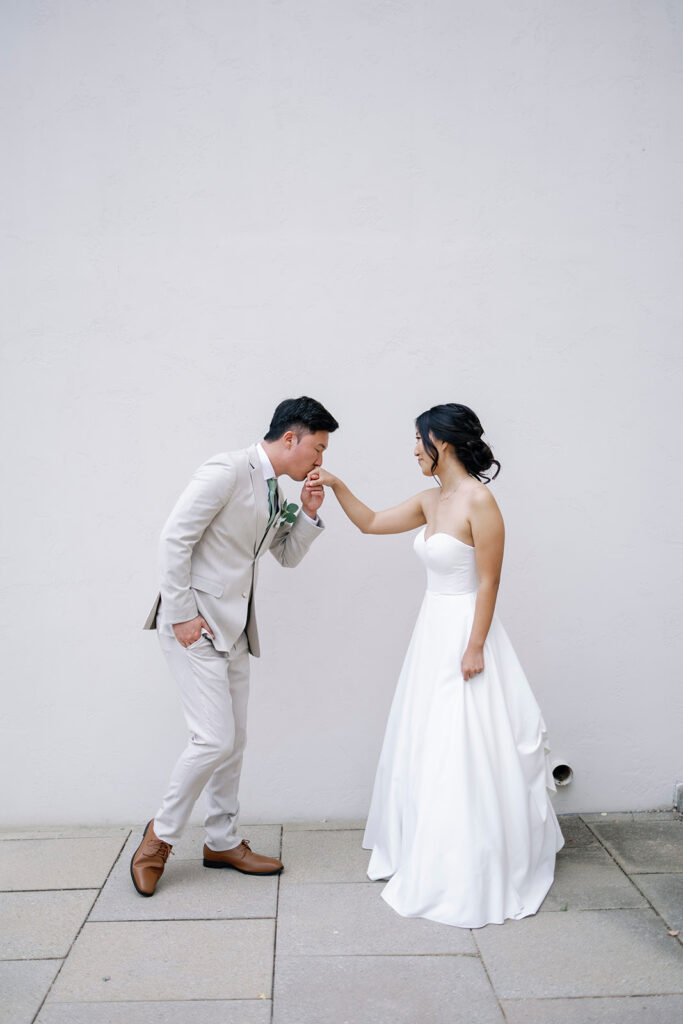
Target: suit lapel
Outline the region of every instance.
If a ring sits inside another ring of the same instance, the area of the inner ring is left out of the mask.
[[[268,526],[268,489],[264,478],[260,460],[255,445],[248,449],[250,472],[255,504],[256,515],[254,537],[254,555],[259,550]]]

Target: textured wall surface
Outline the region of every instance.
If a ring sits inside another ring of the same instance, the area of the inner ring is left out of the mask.
[[[305,392],[320,398],[342,422],[326,460],[370,505],[386,506],[423,487],[412,458],[413,417],[436,401],[463,401],[477,409],[504,469],[494,489],[506,519],[508,542],[499,609],[545,713],[555,754],[572,764],[576,779],[556,796],[558,811],[645,808],[669,805],[681,764],[681,481],[675,465],[680,443],[682,9],[667,0],[519,0],[279,0],[155,0],[4,0],[0,12],[2,135],[2,480],[2,821],[14,822],[143,821],[153,813],[185,733],[180,708],[153,635],[140,630],[156,588],[156,542],[163,521],[194,468],[212,453],[246,445],[262,435],[277,400]],[[366,811],[384,723],[424,583],[408,537],[363,538],[329,498],[323,511],[329,528],[297,571],[264,562],[259,605],[263,658],[254,663],[249,743],[243,782],[243,814],[251,821],[356,816]]]

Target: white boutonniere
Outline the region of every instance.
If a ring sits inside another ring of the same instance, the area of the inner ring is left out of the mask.
[[[280,518],[278,526],[281,526],[285,524],[293,524],[296,519],[299,507],[297,504],[284,501],[280,509]]]

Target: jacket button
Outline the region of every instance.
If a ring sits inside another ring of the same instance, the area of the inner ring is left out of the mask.
[[[243,592],[242,595],[243,598],[246,598],[247,597],[247,593],[245,592]]]

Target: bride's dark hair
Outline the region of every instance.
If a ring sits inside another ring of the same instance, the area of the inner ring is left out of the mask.
[[[492,451],[488,444],[482,440],[483,428],[476,414],[467,406],[455,403],[448,403],[435,406],[418,416],[415,423],[425,451],[432,458],[432,473],[436,469],[438,461],[438,450],[432,438],[449,443],[453,446],[456,455],[469,474],[483,482],[488,483],[500,473],[500,462],[493,457]],[[485,475],[492,465],[497,467],[492,477]]]

